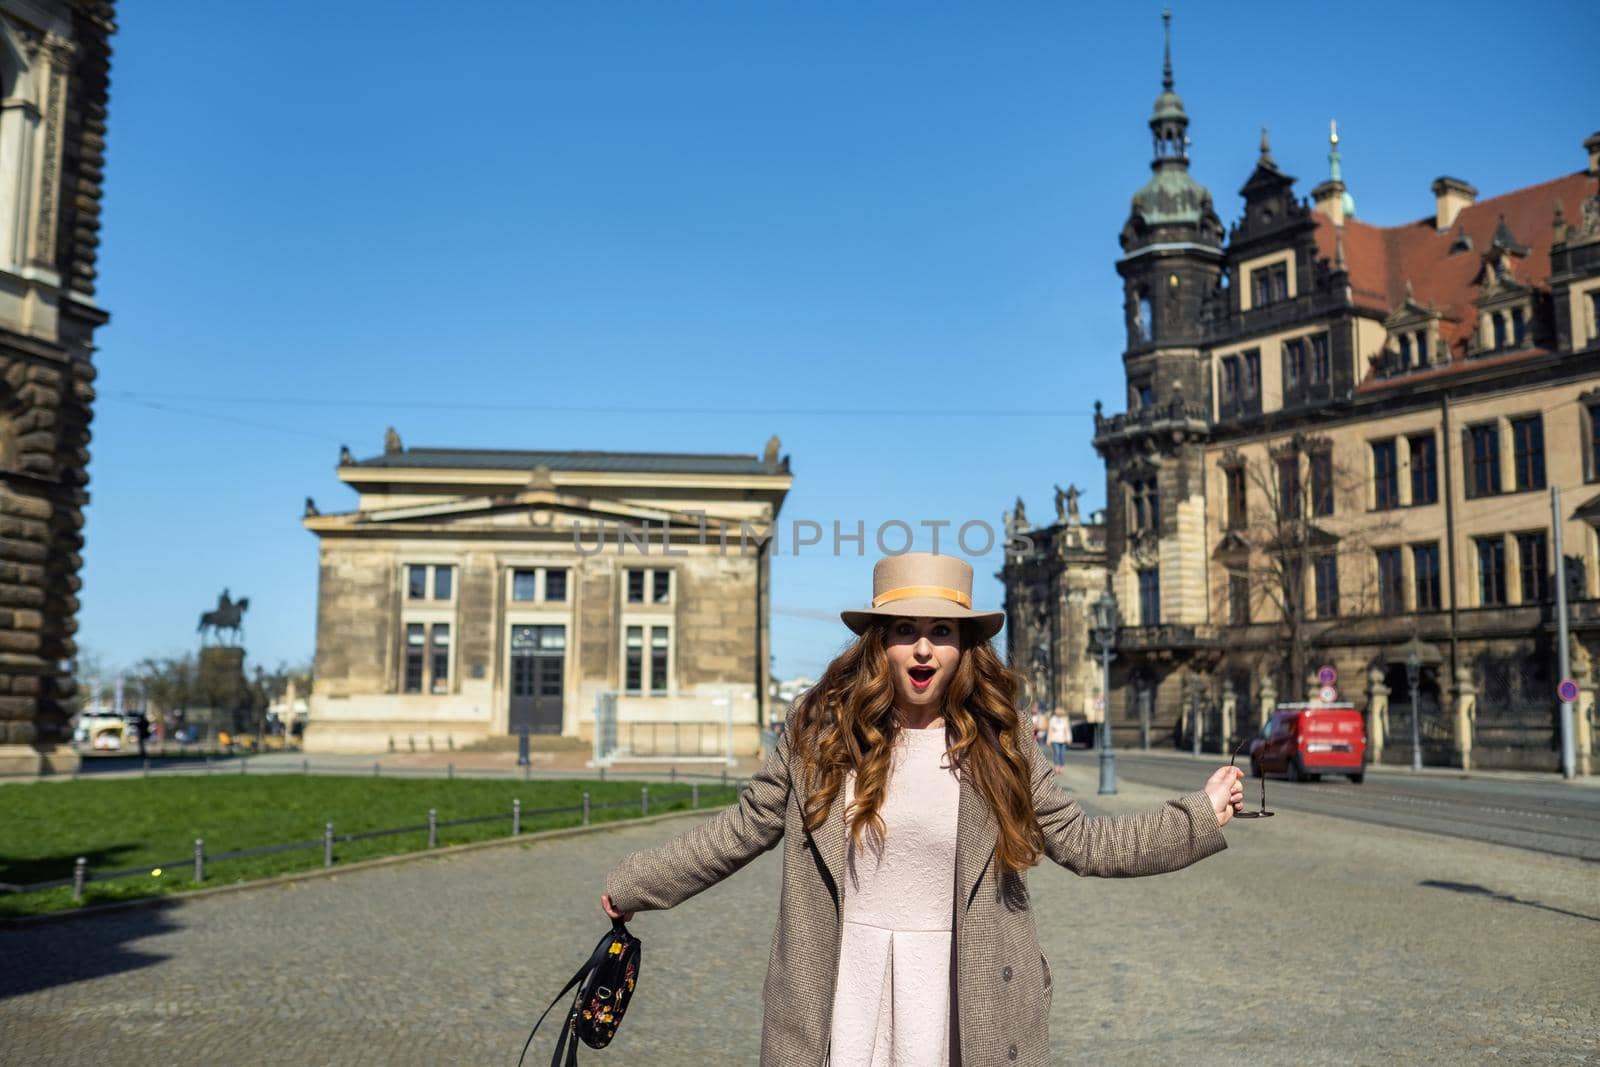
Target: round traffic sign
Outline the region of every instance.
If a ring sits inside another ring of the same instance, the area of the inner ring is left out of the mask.
[[[1574,679],[1566,678],[1561,681],[1557,688],[1558,698],[1565,703],[1571,703],[1576,702],[1579,696],[1579,687]]]
[[[1319,670],[1317,675],[1319,684],[1324,687],[1330,687],[1334,685],[1337,677],[1335,669],[1332,665],[1324,665]]]
[[[1331,686],[1324,686],[1320,691],[1320,698],[1323,703],[1334,703],[1337,699],[1337,691]]]

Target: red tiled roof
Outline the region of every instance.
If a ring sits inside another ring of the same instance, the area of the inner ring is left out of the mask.
[[[1583,200],[1597,190],[1594,177],[1580,172],[1480,201],[1462,209],[1450,229],[1438,233],[1432,216],[1394,227],[1379,227],[1351,218],[1344,226],[1344,255],[1356,301],[1393,311],[1404,302],[1407,281],[1411,283],[1415,302],[1433,306],[1446,317],[1440,326],[1442,336],[1451,344],[1453,357],[1459,357],[1461,342],[1476,328],[1475,280],[1482,266],[1482,254],[1490,248],[1502,214],[1512,236],[1529,250],[1528,255],[1507,257],[1511,273],[1520,283],[1536,287],[1548,287],[1554,210],[1558,200],[1570,225],[1581,221]],[[1335,228],[1328,217],[1318,211],[1315,237],[1319,254],[1332,262],[1335,255]],[[1473,250],[1450,255],[1449,249],[1461,231],[1471,238]]]

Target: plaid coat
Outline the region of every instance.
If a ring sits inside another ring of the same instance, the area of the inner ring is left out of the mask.
[[[846,851],[844,818],[831,816],[814,834],[804,829],[802,806],[806,785],[784,739],[749,783],[737,805],[657,848],[632,853],[611,870],[605,885],[614,907],[626,911],[670,908],[727,877],[768,849],[783,844],[783,878],[780,907],[765,980],[761,1065],[823,1067],[827,1060],[840,941],[841,890]],[[996,817],[974,787],[963,779],[960,789],[954,887],[954,1009],[959,1050],[953,1049],[952,1061],[968,1067],[1020,1064],[1043,1065],[1049,1062],[1048,1020],[1053,984],[1049,964],[1039,946],[1024,875],[1001,873],[993,861],[997,838]],[[1227,847],[1205,790],[1201,789],[1143,813],[1113,818],[1087,818],[1077,803],[1062,793],[1031,734],[1031,723],[1019,719],[1017,738],[1030,759],[1034,804],[1043,831],[1045,855],[1078,875],[1105,877],[1144,876],[1178,870]]]

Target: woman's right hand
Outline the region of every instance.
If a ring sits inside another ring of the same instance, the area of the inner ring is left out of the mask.
[[[602,894],[600,898],[603,910],[611,919],[619,919],[626,923],[632,921],[635,913],[631,911],[627,912],[620,912],[613,908],[609,894]]]

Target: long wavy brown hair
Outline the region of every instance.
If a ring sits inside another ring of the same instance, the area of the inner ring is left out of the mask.
[[[881,841],[886,828],[879,813],[888,785],[892,744],[899,729],[893,706],[895,685],[886,649],[890,620],[871,626],[827,666],[821,678],[804,694],[789,717],[790,743],[813,787],[805,806],[805,826],[813,831],[826,822],[848,772],[854,772],[853,802],[847,815],[850,838],[860,847],[864,834]],[[1042,849],[1042,836],[1033,807],[1028,756],[1020,747],[1017,723],[1023,682],[967,622],[960,625],[961,657],[946,692],[944,713],[948,750],[953,763],[989,805],[999,825],[996,859],[1004,871],[1020,871],[1037,863]]]

